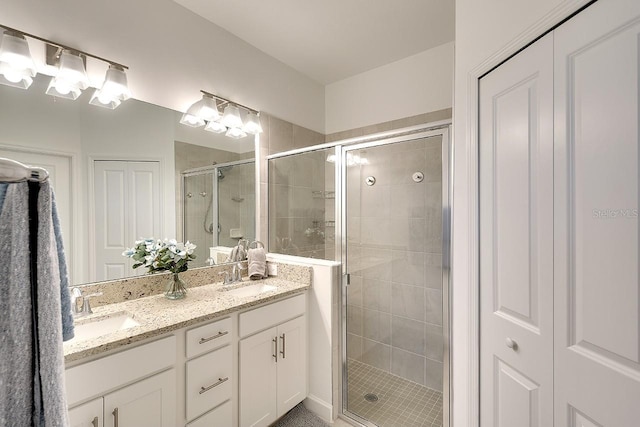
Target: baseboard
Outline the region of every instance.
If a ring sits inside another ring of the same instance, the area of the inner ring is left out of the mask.
[[[327,423],[333,423],[333,409],[332,405],[324,401],[313,395],[309,395],[303,402],[305,407],[317,415]]]

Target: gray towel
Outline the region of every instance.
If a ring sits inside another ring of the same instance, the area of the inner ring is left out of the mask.
[[[61,294],[61,314],[63,337],[63,341],[68,341],[74,337],[74,326],[69,291],[69,280],[62,235],[59,218],[55,201],[55,196],[51,187],[52,197],[52,217],[57,248],[59,270],[59,274],[61,282],[60,290]],[[7,190],[10,184],[4,183],[0,183],[0,212],[1,212]]]
[[[62,345],[61,297],[64,293],[61,288],[60,268],[53,215],[52,192],[48,183],[42,183],[38,197],[37,272],[37,296],[31,294],[30,279],[28,183],[9,184],[0,216],[0,252],[5,256],[0,265],[1,287],[5,295],[0,301],[0,426],[69,426],[64,379],[64,361]],[[38,319],[37,346],[33,345],[32,310],[35,310]],[[37,307],[33,307],[33,300],[37,300]],[[38,373],[34,371],[33,366],[39,367]]]
[[[32,362],[33,347],[32,342],[32,324],[29,252],[28,183],[10,185],[6,190],[6,195],[0,216],[0,253],[4,254],[4,259],[0,264],[0,286],[4,295],[0,300],[0,426],[32,426],[34,403],[34,374]]]
[[[64,371],[65,366],[62,343],[63,328],[60,315],[62,309],[61,296],[65,295],[69,299],[68,290],[61,289],[60,264],[58,256],[58,247],[56,238],[54,214],[53,195],[49,182],[43,182],[41,186],[38,199],[38,213],[39,217],[37,262],[38,304],[37,310],[39,330],[38,335],[39,342],[40,376],[43,400],[42,405],[44,422],[41,426],[66,426],[70,424],[68,417]]]
[[[250,279],[257,280],[267,277],[266,252],[265,254],[264,248],[260,247],[259,248],[249,249],[247,257],[248,259],[248,274]]]

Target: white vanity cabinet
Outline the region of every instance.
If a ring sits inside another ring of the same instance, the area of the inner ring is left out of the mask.
[[[176,415],[176,373],[174,367],[176,359],[176,340],[174,335],[153,342],[69,368],[65,371],[68,402],[71,408],[69,413],[72,426],[113,427],[171,427],[175,425]],[[76,404],[91,398],[87,403]]]
[[[303,400],[307,394],[307,349],[306,294],[291,298],[240,314],[240,330],[241,338],[239,348],[240,357],[239,366],[240,374],[239,391],[240,426],[267,426]]]
[[[123,350],[67,368],[65,372],[71,427],[210,427],[267,426],[307,397],[307,309],[306,292],[243,311],[233,312],[225,317],[187,327],[150,342],[132,347],[126,345]]]

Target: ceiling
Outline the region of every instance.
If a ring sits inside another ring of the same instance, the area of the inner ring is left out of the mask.
[[[454,0],[448,0],[245,0],[241,1],[219,0],[173,0],[178,3],[226,30],[266,53],[322,84],[328,84],[401,59],[454,40]]]

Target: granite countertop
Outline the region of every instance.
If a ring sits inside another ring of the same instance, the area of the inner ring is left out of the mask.
[[[219,283],[189,288],[187,297],[181,300],[168,300],[162,294],[96,307],[92,315],[76,319],[77,325],[99,320],[125,313],[141,325],[89,339],[78,341],[74,339],[64,343],[64,355],[66,363],[74,362],[89,356],[93,356],[133,343],[223,316],[230,313],[301,292],[309,288],[311,284],[286,280],[276,277],[271,277],[257,281],[248,281],[231,285],[223,285]],[[225,291],[252,284],[266,284],[277,286],[275,290],[248,297],[237,297]]]

